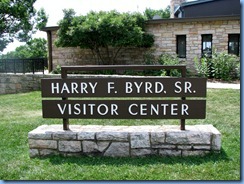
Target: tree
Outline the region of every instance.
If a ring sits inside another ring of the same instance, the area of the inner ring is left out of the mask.
[[[3,51],[9,43],[13,42],[14,38],[22,42],[26,42],[27,41],[31,38],[31,34],[35,33],[36,29],[40,29],[46,25],[48,17],[45,13],[44,9],[42,9],[38,12],[34,9],[33,4],[34,4],[36,0],[1,0],[0,3],[0,51]]]
[[[163,10],[164,9],[156,10],[155,10],[148,8],[145,10],[144,15],[145,16],[147,17],[147,20],[153,19],[154,16],[157,15],[161,17],[162,18],[170,18],[170,6],[168,6],[168,7]]]
[[[108,12],[101,11],[97,13],[92,11],[85,16],[75,16],[74,10],[64,10],[64,17],[59,23],[58,38],[55,44],[60,47],[76,47],[92,49],[91,50],[95,57],[96,56],[98,64],[116,64],[116,58],[120,52],[122,48],[129,47],[151,47],[154,41],[153,36],[150,34],[145,33],[145,18],[141,14],[137,13],[130,14],[128,13],[119,13],[115,10]]]
[[[15,50],[15,51],[8,52],[8,53],[1,56],[0,57],[0,58],[5,59],[18,59],[35,58],[46,58],[47,56],[47,42],[45,39],[41,38],[36,38],[27,42],[25,45],[17,47]]]

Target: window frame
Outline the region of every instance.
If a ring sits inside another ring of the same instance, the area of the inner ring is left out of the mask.
[[[202,57],[212,57],[212,53],[213,43],[213,35],[211,34],[202,34],[201,37],[202,38],[201,43],[201,51]],[[210,52],[206,54],[204,50],[205,48],[204,47],[204,43],[206,42],[210,42],[211,46],[210,48]],[[204,40],[207,40],[207,37],[210,37],[210,41],[206,41]]]
[[[176,35],[176,53],[179,58],[186,58],[187,53],[185,52],[187,52],[186,45],[187,45],[186,40],[186,35]],[[180,43],[179,43],[183,38],[184,44],[184,50],[182,51],[180,51]],[[184,54],[179,55],[179,53],[182,53],[183,51]]]
[[[233,54],[237,56],[240,56],[240,44],[241,46],[240,39],[240,34],[228,34],[228,54]],[[237,44],[237,49],[238,49],[235,53],[235,49],[234,52],[229,51],[231,50],[230,47],[230,42],[232,42],[234,42],[230,40],[232,39],[230,37],[232,36],[237,36],[237,41],[238,39]]]

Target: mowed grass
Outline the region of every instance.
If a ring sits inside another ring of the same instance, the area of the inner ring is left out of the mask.
[[[92,157],[66,157],[57,156],[42,158],[29,158],[28,137],[28,132],[44,124],[62,124],[62,120],[52,119],[43,119],[41,111],[41,97],[40,92],[36,92],[8,95],[0,95],[0,133],[1,137],[0,144],[0,179],[3,180],[240,180],[240,90],[224,89],[209,89],[207,92],[207,117],[203,120],[187,120],[185,124],[212,124],[222,133],[222,148],[220,153],[212,153],[203,157],[187,157],[183,158],[175,157],[158,157],[154,156],[141,158],[126,158]],[[166,124],[179,124],[179,120],[71,120],[70,124],[124,125],[145,125],[149,124],[153,125]]]

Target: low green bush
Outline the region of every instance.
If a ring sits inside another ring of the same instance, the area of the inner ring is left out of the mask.
[[[209,67],[210,67],[209,63],[208,58],[204,57],[199,60],[198,59],[197,57],[194,58],[195,66],[195,67],[199,76],[201,77],[205,77],[209,78],[210,74],[209,71],[210,71]]]
[[[55,69],[50,73],[54,74],[61,74],[61,66],[59,65],[57,65]]]
[[[158,57],[157,57],[153,54],[154,52],[155,51],[151,50],[144,54],[144,63],[147,65],[177,65],[181,64],[181,62],[177,56],[178,55],[172,54],[165,54],[167,53],[162,54]],[[181,76],[181,72],[176,69],[174,70],[154,70],[146,71],[145,70],[144,75],[163,76],[172,76],[179,77]]]
[[[180,64],[180,60],[179,59],[176,55],[170,54],[162,54],[158,59],[158,63],[162,65],[178,65]],[[181,76],[181,72],[179,70],[175,69],[171,70],[162,70],[161,76],[172,76],[179,77]]]
[[[240,58],[234,55],[228,54],[224,52],[219,53],[215,52],[214,52],[212,56],[213,57],[202,57],[199,61],[196,57],[194,60],[196,69],[199,75],[199,76],[204,77],[219,79],[226,81],[234,80],[236,79],[240,79]]]

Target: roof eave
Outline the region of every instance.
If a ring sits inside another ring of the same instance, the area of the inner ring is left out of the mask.
[[[59,29],[59,26],[51,26],[49,27],[45,27],[40,30],[46,32],[51,31],[55,31]]]
[[[149,24],[153,24],[170,23],[185,22],[202,21],[208,21],[225,20],[240,20],[240,15],[230,15],[226,16],[219,16],[203,17],[195,17],[179,18],[162,19],[153,20],[149,20],[145,23]]]
[[[181,7],[191,6],[194,5],[206,3],[214,1],[215,0],[198,0],[198,1],[184,2],[181,4]]]

